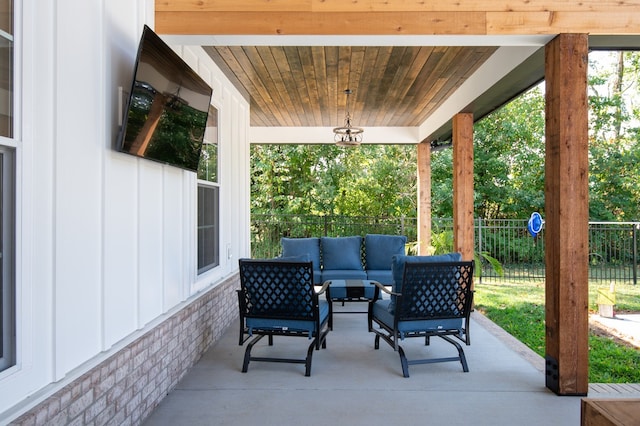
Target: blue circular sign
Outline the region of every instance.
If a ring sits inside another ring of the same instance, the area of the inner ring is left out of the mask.
[[[537,235],[541,230],[543,225],[543,221],[541,215],[537,212],[533,212],[529,220],[528,221],[527,228],[529,233],[535,238]]]

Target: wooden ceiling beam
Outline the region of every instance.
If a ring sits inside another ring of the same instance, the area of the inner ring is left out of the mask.
[[[337,0],[155,0],[155,31],[162,34],[199,35],[444,35],[525,35],[571,33],[608,34],[640,34],[640,0],[524,0],[463,0],[456,2],[434,1],[412,2],[408,1],[364,0],[353,2]]]
[[[453,12],[415,12],[368,13],[350,12],[346,13],[330,12],[311,13],[295,12],[224,12],[180,11],[169,12],[155,11],[155,31],[160,34],[199,35],[332,35],[425,35],[452,34],[473,35],[486,33],[485,14],[476,12],[465,13]]]
[[[208,12],[285,12],[290,11],[310,13],[329,12],[356,12],[360,13],[381,12],[506,12],[544,12],[551,11],[596,12],[604,12],[614,10],[637,9],[640,5],[640,1],[636,0],[475,0],[461,0],[453,2],[440,1],[368,0],[349,1],[341,0],[156,0],[155,5],[156,11],[167,12],[187,11]]]

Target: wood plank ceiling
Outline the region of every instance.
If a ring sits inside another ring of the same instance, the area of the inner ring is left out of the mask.
[[[496,51],[496,47],[443,46],[437,47],[357,47],[316,46],[308,47],[273,47],[231,44],[229,48],[215,40],[206,49],[214,60],[251,100],[251,127],[343,126],[346,98],[343,91],[348,88],[353,91],[350,101],[350,112],[355,126],[418,126],[449,98],[456,89]],[[164,35],[263,36],[290,37],[307,36],[455,36],[507,38],[511,36],[544,35],[554,36],[561,33],[587,33],[591,35],[638,35],[638,20],[640,16],[640,0],[503,0],[422,1],[382,0],[155,0],[155,24],[157,32]],[[481,117],[542,78],[542,68],[538,57],[532,72],[525,68],[499,82],[483,100],[469,99],[469,106],[475,117]],[[494,46],[509,46],[496,39]]]
[[[297,46],[203,46],[216,63],[250,100],[252,126],[298,127],[303,126],[343,126],[347,99],[344,90],[349,89],[353,92],[349,100],[349,110],[354,126],[418,126],[496,51],[497,47],[427,46]]]

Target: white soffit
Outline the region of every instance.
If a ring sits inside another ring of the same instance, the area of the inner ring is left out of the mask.
[[[355,36],[337,35],[272,35],[268,36],[262,35],[161,35],[168,44],[211,46],[535,46],[542,47],[555,36],[552,35],[422,35],[359,35]]]

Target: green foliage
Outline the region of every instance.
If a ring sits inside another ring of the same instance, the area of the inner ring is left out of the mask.
[[[431,241],[432,243],[428,250],[429,254],[443,254],[452,252],[454,249],[453,231],[449,230],[445,230],[440,232],[436,231],[432,232]],[[474,253],[474,259],[477,266],[475,269],[475,275],[481,277],[483,268],[480,266],[484,263],[488,263],[495,272],[500,276],[504,276],[504,272],[502,264],[495,258],[491,256],[489,252],[485,251]]]
[[[544,99],[540,87],[536,87],[479,122],[474,128],[474,164],[475,208],[478,216],[486,219],[501,218],[525,218],[533,211],[543,211],[544,207]]]
[[[449,253],[453,251],[454,247],[454,243],[453,232],[450,230],[445,230],[440,232],[433,231],[431,236],[432,250],[431,250],[433,254],[440,254]]]
[[[503,277],[504,275],[504,270],[502,264],[495,258],[491,256],[489,252],[485,251],[479,252],[476,251],[474,254],[474,259],[477,265],[482,265],[483,261],[489,264],[493,270],[497,273],[498,276]],[[476,275],[481,277],[483,268],[479,266],[476,270]]]
[[[349,216],[416,217],[416,155],[414,146],[398,145],[366,145],[353,149],[346,149],[328,145],[252,145],[251,192],[252,213],[311,214],[335,214]]]
[[[526,218],[531,212],[544,210],[544,98],[540,88],[536,87],[478,122],[474,128],[474,174],[475,208],[476,216],[488,219],[499,218]],[[452,150],[445,150],[432,154],[432,209],[434,217],[453,217],[452,191]]]
[[[531,236],[523,230],[523,234],[508,239],[500,235],[490,238],[483,239],[483,248],[494,256],[501,259],[508,259],[508,263],[532,264],[536,264],[544,263],[544,250],[539,249],[532,243]],[[536,244],[543,244],[543,240],[539,240]]]
[[[452,152],[451,148],[432,153],[431,164],[431,204],[433,217],[453,217],[453,183]]]
[[[590,135],[589,153],[590,167],[589,183],[590,187],[590,216],[591,220],[613,221],[632,221],[640,219],[640,189],[637,184],[637,179],[640,174],[640,146],[638,122],[640,115],[636,106],[638,101],[638,85],[640,81],[640,52],[615,52],[606,54],[610,57],[609,66],[605,67],[602,61],[591,61],[589,77]]]

